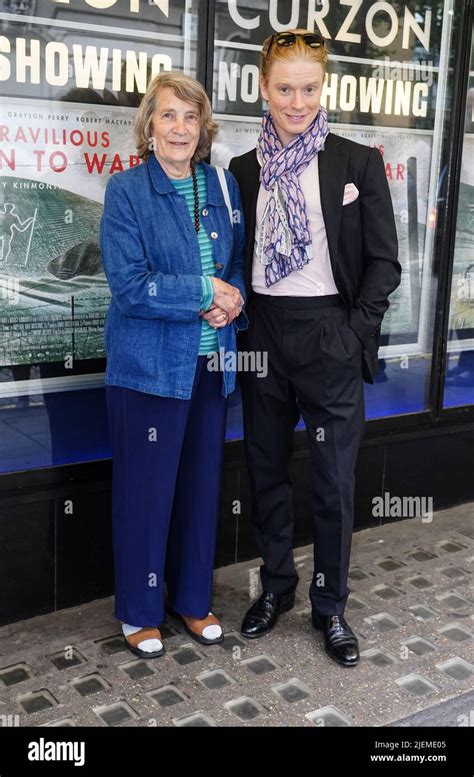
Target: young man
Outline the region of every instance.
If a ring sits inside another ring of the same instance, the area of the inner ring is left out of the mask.
[[[253,497],[253,524],[258,551],[264,561],[261,571],[263,593],[245,615],[241,633],[248,638],[261,637],[273,628],[280,613],[293,607],[298,578],[293,561],[291,487],[288,470],[294,429],[301,412],[307,428],[312,465],[314,540],[314,574],[310,589],[313,625],[324,632],[326,652],[343,666],[353,666],[359,661],[358,641],[343,615],[349,591],[347,585],[354,512],[354,468],[365,421],[363,381],[372,382],[377,369],[377,355],[380,327],[392,291],[399,285],[401,272],[393,208],[380,151],[339,137],[329,132],[326,113],[319,103],[328,60],[323,38],[316,33],[296,30],[271,35],[264,43],[261,60],[261,92],[268,105],[256,149],[231,161],[230,168],[240,185],[247,232],[245,277],[248,303],[249,330],[239,335],[241,349],[268,352],[268,375],[264,378],[250,373],[241,375],[246,455]]]

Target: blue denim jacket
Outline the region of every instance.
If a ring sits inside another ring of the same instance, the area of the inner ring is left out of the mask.
[[[105,326],[105,343],[107,358],[105,384],[122,386],[152,394],[184,399],[190,399],[197,362],[202,320],[199,316],[201,299],[201,266],[198,240],[184,197],[179,195],[152,152],[147,162],[111,176],[106,188],[103,214],[100,226],[100,246],[105,271],[112,295]],[[242,207],[238,185],[230,172],[225,171],[234,217],[233,228],[215,168],[202,162],[206,174],[207,203],[200,203],[202,224],[211,238],[217,277],[239,288],[245,300],[245,292],[243,272],[245,239]],[[229,352],[236,353],[236,329],[246,329],[249,323],[244,311],[232,323],[218,330],[219,350],[225,352],[222,394],[227,397],[235,388],[235,358],[226,358]]]

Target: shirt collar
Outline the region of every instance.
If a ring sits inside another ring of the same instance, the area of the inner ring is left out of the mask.
[[[154,153],[151,153],[146,163],[153,186],[159,194],[177,193],[171,179],[167,176]],[[225,204],[223,194],[218,177],[217,173],[214,167],[202,161],[200,164],[204,171],[206,176],[207,198],[207,204],[219,206]]]

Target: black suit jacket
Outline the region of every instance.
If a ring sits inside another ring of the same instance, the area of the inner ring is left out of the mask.
[[[389,305],[388,296],[400,283],[401,267],[398,261],[398,243],[392,203],[382,157],[378,150],[338,136],[330,132],[326,138],[324,150],[318,152],[318,162],[321,202],[333,275],[336,286],[349,312],[349,323],[363,344],[363,377],[366,382],[371,383],[378,370],[378,350],[381,321]],[[260,180],[260,167],[254,150],[232,159],[229,168],[238,181],[242,197],[247,237],[245,269],[245,280],[248,302],[252,295],[251,283],[256,221],[256,209]],[[360,192],[358,198],[343,207],[344,186],[352,181]]]

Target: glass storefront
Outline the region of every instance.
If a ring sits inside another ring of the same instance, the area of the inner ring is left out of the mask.
[[[379,149],[383,157],[395,210],[403,276],[384,321],[380,348],[381,369],[374,385],[366,385],[367,419],[378,419],[428,410],[439,265],[435,247],[440,190],[447,175],[446,128],[452,120],[454,62],[464,5],[457,0],[333,3],[324,0],[218,0],[211,5],[201,0],[0,0],[1,175],[0,316],[0,471],[6,472],[110,457],[103,382],[104,365],[103,320],[110,297],[98,247],[98,232],[105,186],[110,175],[139,163],[133,143],[132,120],[150,76],[164,69],[182,70],[212,85],[213,108],[221,127],[210,161],[226,166],[231,158],[254,147],[264,106],[258,91],[258,56],[262,41],[271,32],[297,26],[319,29],[328,42],[330,65],[323,96],[332,132]],[[472,404],[474,399],[473,331],[474,267],[472,252],[472,132],[473,88],[469,89],[450,314],[449,368],[445,388],[445,407]],[[239,392],[231,397],[227,439],[238,439],[242,434]]]
[[[460,177],[460,187],[458,200],[454,258],[449,314],[448,368],[445,379],[444,404],[445,408],[461,406],[474,403],[474,253],[473,249],[474,229],[474,67],[474,45],[471,50],[470,72],[468,78],[468,85]]]
[[[113,2],[73,0],[1,0],[0,70],[2,143],[0,148],[2,235],[0,270],[1,295],[0,300],[0,409],[1,427],[0,472],[110,457],[103,384],[104,360],[103,324],[110,297],[97,242],[105,187],[110,175],[139,163],[133,141],[133,119],[150,77],[167,68],[196,75],[198,2],[184,0],[140,2],[136,0]]]
[[[451,119],[451,83],[456,30],[454,0],[439,2],[361,3],[355,15],[337,4],[245,2],[231,3],[221,0],[217,4],[215,33],[213,106],[222,129],[213,150],[213,161],[226,166],[232,156],[248,151],[255,145],[264,106],[258,91],[258,65],[261,42],[272,30],[316,25],[327,41],[330,63],[322,98],[333,133],[378,148],[383,157],[395,212],[399,245],[399,257],[403,270],[401,285],[390,298],[390,307],[384,319],[379,353],[381,368],[374,385],[365,385],[367,419],[419,412],[428,408],[431,370],[435,304],[439,285],[434,256],[437,199],[445,169],[442,165],[444,127]],[[238,407],[235,397],[234,432],[239,435]]]

